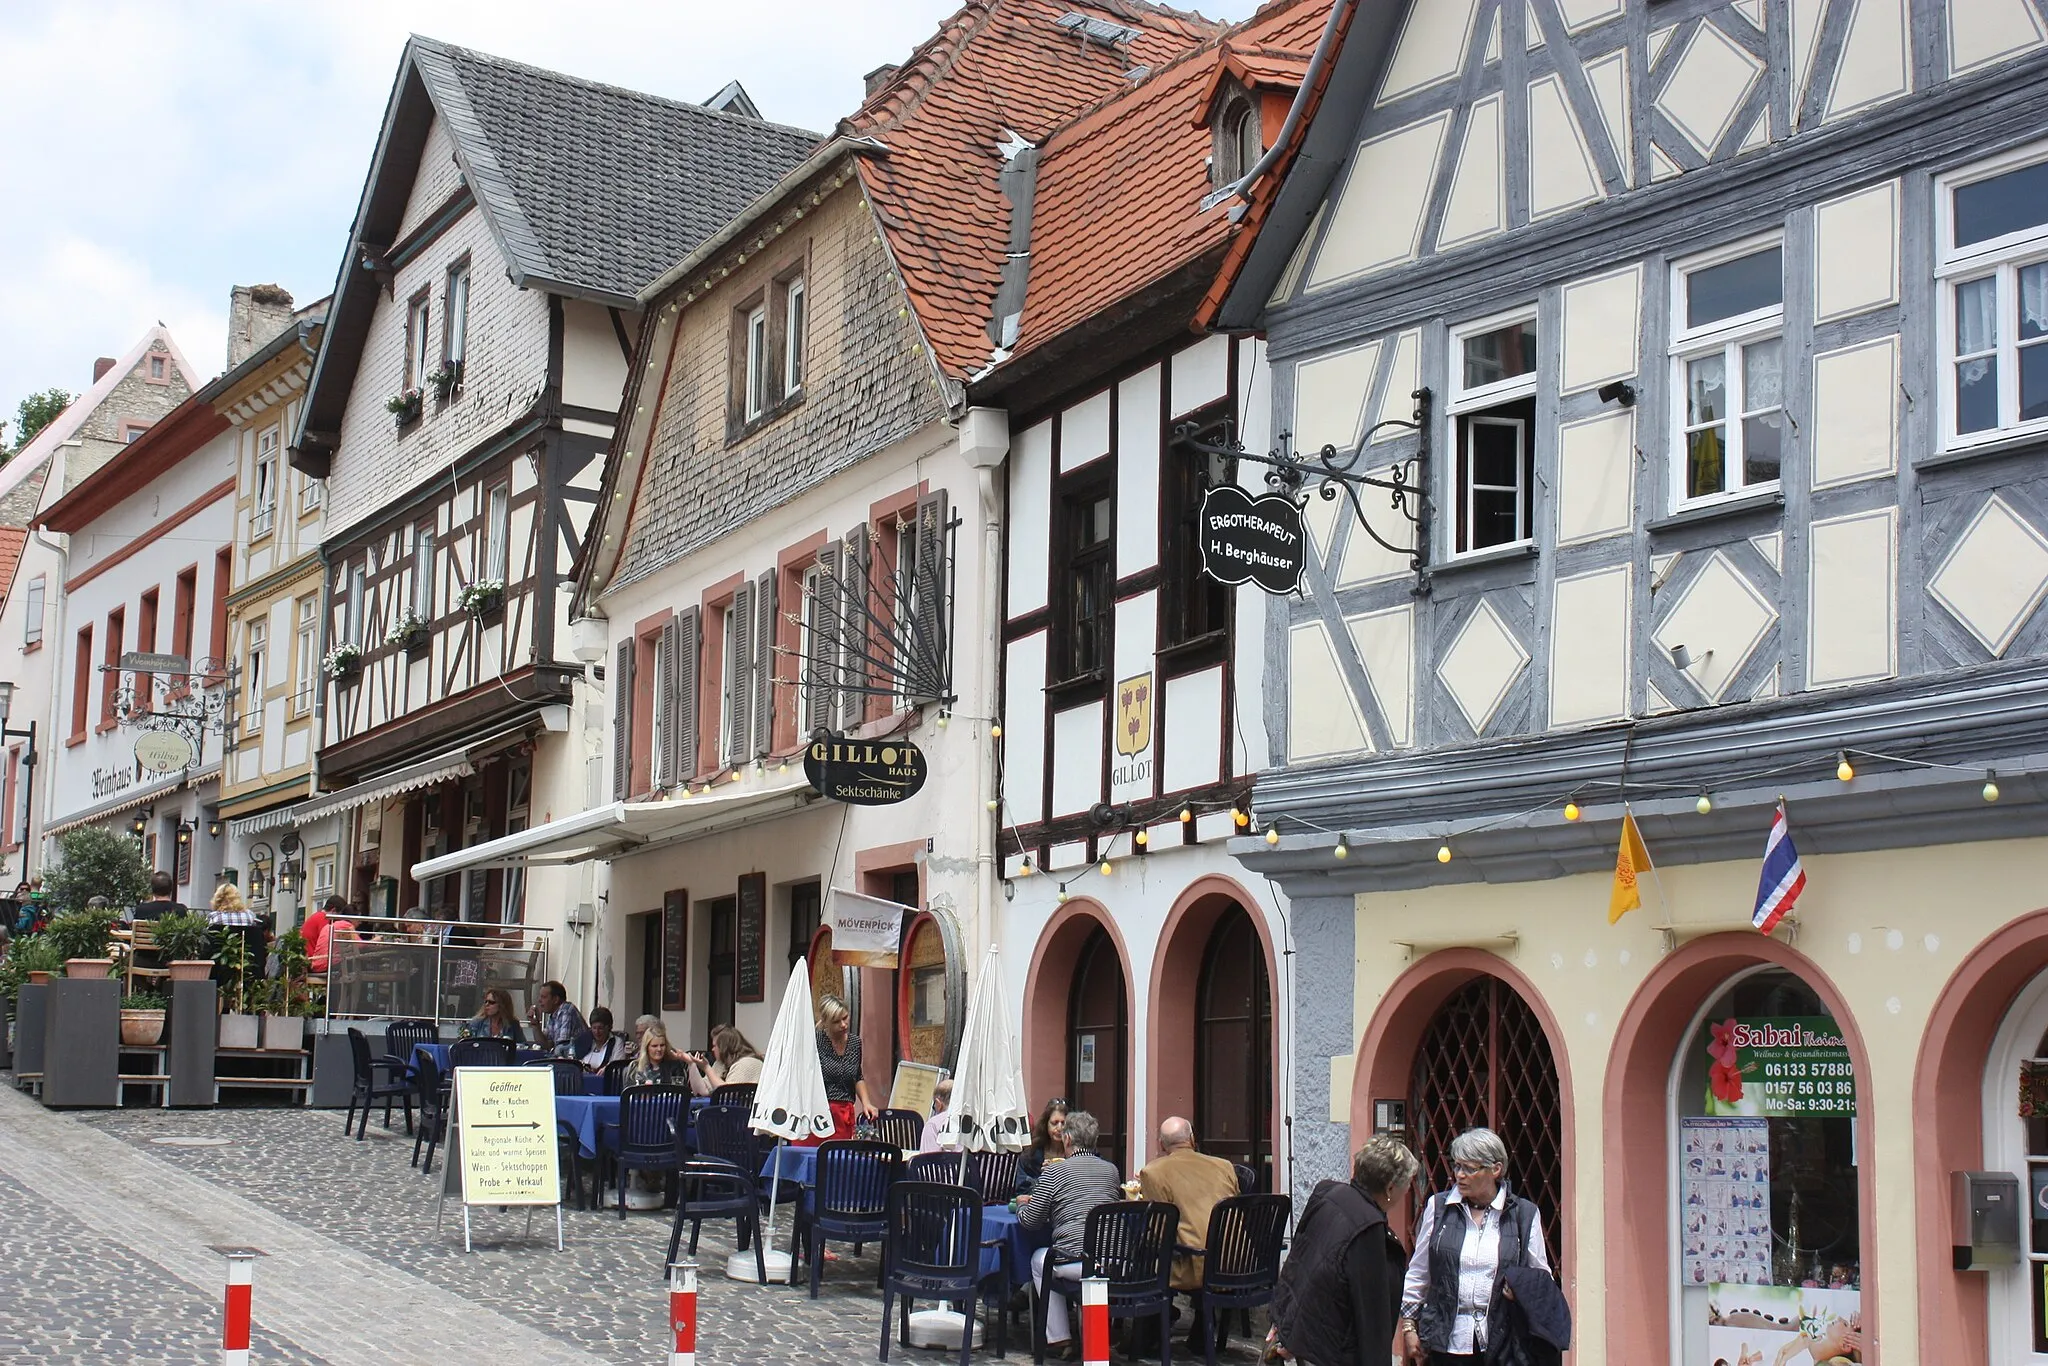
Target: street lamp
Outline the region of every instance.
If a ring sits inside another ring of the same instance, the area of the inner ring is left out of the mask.
[[[11,700],[15,685],[11,682],[0,682],[0,741],[9,738],[24,738],[28,743],[21,762],[24,768],[21,841],[23,851],[20,881],[29,881],[32,849],[29,837],[33,813],[35,773],[38,760],[37,745],[37,723],[31,719],[25,730],[7,727],[11,711]]]

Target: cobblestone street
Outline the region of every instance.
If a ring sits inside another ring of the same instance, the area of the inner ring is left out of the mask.
[[[437,1232],[434,1179],[408,1166],[412,1146],[397,1118],[387,1135],[373,1119],[366,1142],[342,1138],[339,1113],[291,1109],[50,1113],[10,1088],[0,1093],[0,1240],[10,1251],[0,1278],[0,1361],[217,1361],[222,1262],[211,1245],[250,1244],[266,1252],[255,1268],[253,1361],[346,1364],[483,1358],[543,1363],[665,1362],[663,1257],[669,1225],[667,1215],[566,1210],[566,1251],[553,1251],[551,1221],[538,1214],[528,1239],[523,1213],[473,1212],[477,1251],[463,1254],[459,1203],[451,1200]],[[875,1252],[830,1263],[818,1302],[798,1289],[729,1283],[718,1271],[732,1243],[708,1225],[703,1236],[700,1362],[873,1362],[880,1330]],[[1029,1361],[1029,1342],[1013,1332],[1009,1359]],[[1236,1341],[1222,1359],[1247,1364],[1255,1353]],[[952,1359],[936,1352],[908,1351],[900,1359],[926,1363]]]

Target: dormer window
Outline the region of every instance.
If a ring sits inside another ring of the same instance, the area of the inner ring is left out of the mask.
[[[1263,151],[1259,113],[1253,100],[1246,93],[1238,92],[1221,101],[1213,129],[1212,180],[1218,187],[1238,181],[1256,165]]]

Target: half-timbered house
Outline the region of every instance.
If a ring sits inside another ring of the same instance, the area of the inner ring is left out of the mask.
[[[1358,504],[1310,498],[1309,590],[1269,619],[1268,693],[1256,719],[1285,763],[1259,779],[1243,861],[1290,893],[1301,974],[1294,1075],[1301,1160],[1330,1175],[1372,1130],[1405,1132],[1436,1189],[1449,1184],[1448,1139],[1472,1123],[1497,1128],[1579,1310],[1578,1362],[1765,1360],[2040,1361],[2047,1252],[2038,1226],[1973,1253],[1950,1173],[2005,1172],[2038,1193],[2044,1158],[2033,1083],[2048,1022],[2048,916],[2040,887],[2048,523],[2041,471],[2048,411],[2048,9],[2022,0],[1362,0],[1344,7],[1328,76],[1288,174],[1248,188],[1258,238],[1233,251],[1217,321],[1268,336],[1276,438],[1307,484],[1371,472]]]
[[[523,875],[496,869],[417,881],[413,865],[586,806],[582,734],[570,724],[582,670],[567,640],[567,586],[582,547],[640,320],[636,293],[798,162],[816,138],[742,113],[624,91],[415,37],[404,50],[291,450],[294,468],[325,483],[326,527],[318,766],[323,795],[299,808],[303,819],[347,811],[355,817],[337,881],[373,915],[422,908],[432,917],[519,923],[528,904]],[[561,921],[586,894],[569,882],[534,892],[549,921]]]

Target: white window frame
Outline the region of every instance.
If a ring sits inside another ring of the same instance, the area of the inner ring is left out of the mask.
[[[1673,263],[1669,275],[1672,340],[1668,350],[1672,394],[1669,417],[1670,508],[1697,507],[1748,497],[1780,485],[1781,479],[1744,482],[1746,474],[1742,426],[1747,419],[1769,410],[1748,408],[1742,361],[1745,347],[1774,339],[1781,340],[1781,390],[1789,386],[1792,357],[1782,345],[1785,328],[1783,234],[1773,233],[1741,240]],[[1780,301],[1775,306],[1717,320],[1695,328],[1685,328],[1688,278],[1693,274],[1774,248],[1781,250]],[[1723,457],[1724,489],[1692,497],[1687,494],[1687,366],[1718,351],[1722,354],[1729,409],[1719,422],[1727,434]],[[1781,396],[1780,411],[1788,445],[1792,422]]]
[[[406,330],[405,373],[402,377],[401,390],[424,389],[431,318],[431,296],[423,292],[408,301],[406,316]]]
[[[895,648],[898,685],[893,698],[893,708],[899,712],[913,706],[914,700],[906,685],[908,657],[914,644],[914,620],[918,609],[919,561],[925,552],[916,508],[913,504],[908,513],[897,516],[896,573],[898,581],[895,628]]]
[[[324,500],[324,480],[308,476],[301,476],[299,508],[301,517],[314,512],[321,506]]]
[[[801,392],[804,376],[804,328],[807,299],[804,276],[798,275],[790,279],[785,289],[784,306],[784,336],[783,397],[791,397]]]
[[[265,615],[258,615],[246,620],[245,670],[243,683],[245,728],[250,734],[260,731],[263,725],[265,674],[268,639],[268,623]]]
[[[745,321],[744,352],[744,410],[746,420],[751,421],[761,416],[767,405],[767,361],[766,312],[763,306],[758,305],[748,311]]]
[[[1938,302],[1940,439],[1942,449],[1962,449],[2048,430],[2048,416],[2023,422],[2018,419],[2019,386],[2018,273],[2023,268],[2048,261],[2048,224],[1959,248],[1953,247],[1955,190],[2048,161],[2048,142],[2037,142],[1936,178],[1936,277]],[[1998,423],[1984,431],[1958,433],[1954,370],[1957,361],[1955,293],[1959,285],[1995,276],[1999,332],[1994,356],[1999,390]],[[2048,346],[2048,340],[2037,340],[2032,346]]]
[[[808,722],[813,688],[822,686],[830,693],[829,682],[814,681],[815,663],[821,632],[822,593],[827,583],[821,566],[813,565],[804,570],[800,580],[801,596],[797,649],[797,728],[799,740],[809,742]]]
[[[278,478],[279,428],[274,425],[258,433],[254,472],[254,489],[251,538],[259,538],[269,535],[274,528],[278,496]]]
[[[313,594],[298,600],[295,610],[296,615],[295,668],[293,703],[293,716],[303,716],[311,710],[315,690],[318,667],[318,598]]]
[[[486,518],[484,534],[484,553],[481,559],[486,577],[502,584],[509,583],[509,483],[502,481],[490,486],[486,493]]]
[[[1459,418],[1507,403],[1536,397],[1542,370],[1540,361],[1527,373],[1471,388],[1464,387],[1464,345],[1467,339],[1526,323],[1536,327],[1540,348],[1541,322],[1536,304],[1531,304],[1463,324],[1449,329],[1447,405],[1448,445],[1453,455],[1447,473],[1449,499],[1445,506],[1465,508],[1465,527],[1447,523],[1446,558],[1455,559],[1491,554],[1532,544],[1535,525],[1535,490],[1517,487],[1520,535],[1514,541],[1462,551],[1457,549],[1461,530],[1467,546],[1473,541],[1471,518],[1474,501],[1460,484],[1469,479],[1469,465],[1459,453],[1458,426]],[[1535,434],[1533,423],[1524,438],[1533,442]]]
[[[321,904],[325,897],[334,893],[337,859],[332,855],[325,855],[312,860],[311,883],[312,898],[310,904]]]
[[[359,563],[349,566],[343,620],[343,639],[360,650],[365,647],[364,634],[366,627],[366,598],[367,575],[365,565]]]
[[[744,689],[744,680],[738,678],[735,663],[737,656],[737,631],[740,624],[732,602],[728,602],[721,614],[721,655],[717,750],[720,769],[733,768],[743,758],[736,753],[732,741],[734,706],[743,704],[735,694]]]
[[[472,273],[470,263],[466,260],[450,269],[446,287],[444,305],[444,322],[446,331],[443,360],[447,363],[459,365],[465,360],[467,323],[471,291]]]
[[[412,610],[422,621],[431,622],[434,618],[434,572],[436,541],[435,531],[426,527],[415,527],[412,551]]]

